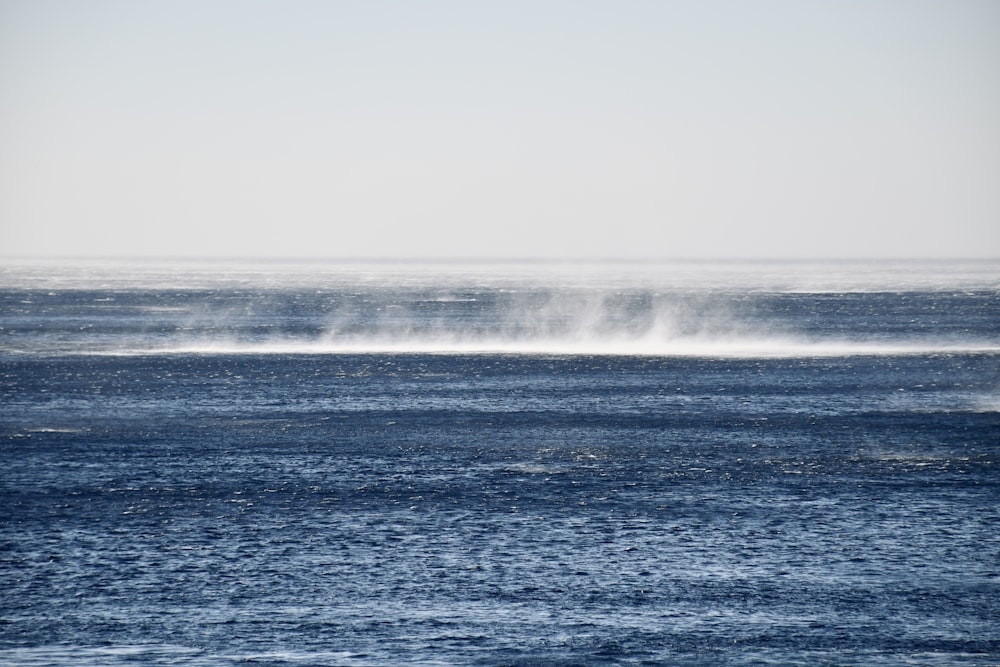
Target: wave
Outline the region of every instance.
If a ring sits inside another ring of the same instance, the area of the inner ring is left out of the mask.
[[[960,342],[893,342],[830,340],[818,341],[788,339],[678,340],[665,341],[645,340],[528,340],[483,338],[478,340],[436,340],[432,339],[380,340],[290,340],[244,341],[211,340],[178,342],[159,346],[131,346],[112,349],[82,351],[77,353],[107,356],[190,355],[355,355],[380,354],[475,355],[607,356],[687,357],[718,358],[787,358],[966,354],[1000,354],[1000,344]]]

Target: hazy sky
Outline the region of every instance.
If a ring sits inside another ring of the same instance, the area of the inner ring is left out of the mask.
[[[0,255],[503,257],[1000,257],[1000,3],[993,0],[476,1],[0,0]]]

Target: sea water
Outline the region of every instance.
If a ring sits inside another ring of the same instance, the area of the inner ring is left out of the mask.
[[[0,279],[0,665],[1000,665],[1000,266],[997,262],[572,264],[158,263],[6,263]]]

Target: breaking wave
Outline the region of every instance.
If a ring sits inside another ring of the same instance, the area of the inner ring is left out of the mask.
[[[1000,354],[1000,345],[980,344],[919,343],[903,344],[838,341],[819,342],[784,340],[678,341],[541,340],[528,341],[483,339],[474,341],[417,340],[228,342],[224,341],[193,342],[153,348],[127,348],[86,352],[98,355],[173,355],[196,354],[231,355],[413,354],[438,354],[471,355],[483,354],[546,355],[694,357],[719,358],[774,358],[964,354]]]

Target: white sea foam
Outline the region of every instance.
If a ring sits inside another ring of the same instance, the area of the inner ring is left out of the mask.
[[[974,412],[989,413],[1000,413],[1000,394],[980,395],[973,403],[971,410]]]
[[[695,340],[652,341],[648,340],[577,340],[567,339],[527,340],[482,338],[478,340],[413,339],[335,340],[275,340],[259,342],[212,340],[182,342],[155,347],[126,347],[114,349],[84,351],[85,354],[127,356],[158,355],[336,355],[387,354],[478,355],[498,354],[556,356],[631,356],[729,358],[789,358],[951,354],[1000,354],[1000,344],[987,344],[918,342],[912,343],[895,343],[836,341],[814,341],[787,339]]]

